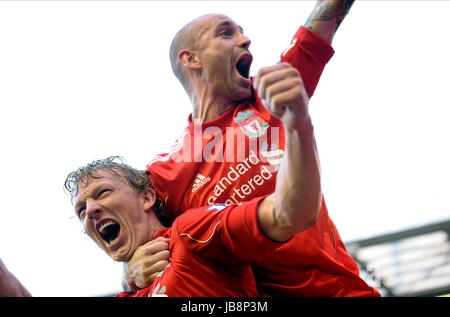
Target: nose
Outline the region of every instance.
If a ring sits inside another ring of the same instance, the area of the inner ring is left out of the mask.
[[[248,37],[241,33],[240,35],[239,42],[239,46],[247,50],[248,50],[251,43],[251,41]]]
[[[97,219],[100,215],[101,208],[97,201],[93,199],[87,199],[86,202],[86,215],[88,218]]]

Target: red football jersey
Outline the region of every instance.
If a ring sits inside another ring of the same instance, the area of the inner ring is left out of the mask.
[[[257,209],[259,202],[265,197],[259,197],[243,204],[226,207],[222,205],[216,205],[189,210],[177,218],[170,229],[159,231],[158,236],[170,237],[169,247],[171,254],[170,264],[164,271],[148,288],[130,294],[122,292],[116,296],[121,297],[128,296],[137,297],[167,297],[177,296],[182,297],[218,297],[222,296],[231,297],[246,297],[259,296],[250,264],[257,259],[262,259],[273,253],[282,243],[275,242],[266,237],[259,229],[257,217]]]
[[[189,125],[169,153],[158,155],[146,166],[158,196],[162,199],[167,211],[175,216],[191,208],[218,203],[232,204],[272,193],[275,187],[277,170],[284,152],[285,144],[284,128],[282,122],[270,114],[262,104],[254,90],[251,98],[224,113],[216,119],[200,124],[194,124],[189,116]],[[366,296],[378,295],[377,291],[367,285],[359,276],[359,271],[353,259],[348,253],[329,215],[324,200],[316,226],[298,234],[288,243],[275,251],[270,259],[258,261],[253,267],[259,291],[271,295],[318,296]],[[299,70],[309,96],[312,96],[324,67],[334,53],[332,47],[302,26],[295,35],[291,45],[281,56],[281,60],[290,63]]]

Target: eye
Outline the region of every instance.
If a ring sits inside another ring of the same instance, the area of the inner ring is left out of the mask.
[[[222,36],[227,36],[225,37],[231,36],[233,35],[233,31],[229,29],[225,29],[221,31],[220,31],[219,35]]]
[[[81,206],[81,207],[77,209],[76,213],[79,219],[82,219],[83,218],[85,214],[86,206]]]
[[[97,196],[97,198],[101,199],[102,198],[108,193],[112,190],[108,189],[103,189],[101,190],[100,190]]]

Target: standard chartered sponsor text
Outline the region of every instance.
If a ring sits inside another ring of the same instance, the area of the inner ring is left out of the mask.
[[[208,204],[214,204],[219,197],[231,187],[232,189],[230,196],[226,199],[225,204],[228,205],[243,201],[245,197],[251,194],[256,189],[264,184],[267,180],[271,179],[273,175],[268,166],[258,164],[261,162],[257,154],[252,150],[249,157],[244,160],[245,161],[234,166],[230,166],[225,174],[216,184],[212,193],[207,200]],[[245,183],[238,188],[232,188],[233,184],[240,178],[249,172],[254,175]],[[256,168],[260,168],[259,172],[251,171]]]

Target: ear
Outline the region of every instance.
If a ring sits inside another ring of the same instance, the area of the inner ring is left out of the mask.
[[[187,49],[183,49],[179,52],[178,57],[178,59],[179,63],[183,65],[184,67],[194,69],[200,69],[202,66],[199,56],[198,56],[197,52]]]
[[[151,188],[146,188],[141,194],[141,196],[143,200],[143,207],[145,212],[151,212],[154,205],[156,201],[156,195],[153,189]]]

